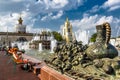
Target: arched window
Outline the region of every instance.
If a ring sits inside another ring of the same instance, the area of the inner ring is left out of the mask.
[[[26,42],[28,40],[24,37],[20,37],[15,41],[20,42]]]

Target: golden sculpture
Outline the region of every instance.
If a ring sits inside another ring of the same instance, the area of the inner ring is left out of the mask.
[[[69,21],[67,17],[66,20],[66,21],[63,28],[63,39],[65,39],[67,43],[72,42],[73,41],[73,37],[72,26]]]
[[[18,20],[19,24],[23,25],[22,24],[23,20],[22,19],[21,14],[20,12],[20,16]]]

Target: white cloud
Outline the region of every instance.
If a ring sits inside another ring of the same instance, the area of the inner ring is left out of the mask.
[[[63,15],[63,11],[62,10],[60,11],[55,15],[52,14],[54,13],[50,13],[46,15],[41,18],[41,21],[50,20],[58,19],[59,18]]]
[[[40,0],[36,3],[38,4],[42,4],[46,7],[44,8],[48,10],[49,9],[66,9],[64,10],[68,9],[75,8],[83,4],[84,1],[82,0],[73,0],[75,1],[71,0]]]
[[[57,19],[59,18],[63,15],[63,11],[62,10],[58,12],[57,15],[53,16],[52,15],[52,19]]]
[[[0,29],[1,27],[0,32],[7,32],[5,31],[11,32],[15,32],[15,25],[18,24],[18,20],[20,15],[19,13],[13,13],[6,15],[2,16],[4,15],[0,16]],[[28,12],[23,11],[21,14],[21,15],[23,19],[23,24],[26,25],[27,29],[27,32],[37,33],[35,32],[39,33],[41,29],[42,28],[34,28],[33,25],[36,20],[36,18],[32,19],[34,18],[30,17],[31,14]],[[49,29],[45,28],[47,29],[45,30],[51,30]]]
[[[41,20],[42,21],[44,21],[50,19],[53,14],[54,13],[51,13],[47,14],[47,15],[42,17]]]
[[[17,22],[19,18],[20,14],[18,13],[11,13],[3,16],[2,14],[0,17],[0,29],[1,27],[0,32],[8,31],[7,30],[7,28],[9,32],[14,32],[15,30],[15,25],[19,23]],[[35,19],[31,19],[31,17],[29,17],[31,14],[27,12],[23,11],[21,17],[22,15],[23,20],[23,24],[27,25],[28,26],[29,24],[29,28],[30,26],[31,28],[34,23]]]
[[[101,9],[106,9],[108,11],[112,11],[118,9],[120,9],[120,0],[109,0],[105,1],[101,6],[96,5],[91,8],[91,9],[86,12],[90,13],[94,13],[100,10]]]
[[[6,2],[5,0],[0,0],[0,11],[4,11],[19,12],[25,10],[26,10],[34,14],[43,13],[48,13],[52,12],[56,11],[54,12],[61,10],[65,11],[63,10],[69,10],[74,8],[78,8],[77,7],[82,5],[84,1],[82,0],[37,0],[39,1],[33,0],[35,1],[31,0],[10,0]]]
[[[120,8],[120,0],[108,0],[101,6],[106,9],[107,8],[109,8],[109,11],[112,11]]]
[[[96,25],[101,24],[105,22],[107,22],[111,23],[113,20],[114,19],[113,16],[107,16],[109,17],[105,16],[93,15],[95,16],[83,17],[82,19],[78,20],[72,20],[70,21],[74,27],[80,28],[84,30],[85,29],[87,29],[94,28]]]
[[[13,23],[15,26],[16,21],[16,18],[14,17],[10,17],[10,15],[5,15],[7,16],[0,16],[1,17],[0,20],[0,29],[1,27],[0,31],[2,32],[7,31],[7,27],[9,29],[8,32],[9,30],[14,31],[13,28]],[[15,13],[15,15],[16,15],[16,14]],[[12,29],[11,30],[11,28],[12,28]]]
[[[96,25],[103,24],[105,22],[109,22],[111,26],[112,30],[112,35],[117,36],[117,34],[120,34],[120,33],[113,32],[116,31],[118,32],[118,27],[120,27],[119,24],[120,26],[120,19],[119,18],[115,18],[112,16],[105,16],[95,15],[93,16],[85,16],[81,19],[75,20],[70,20],[71,23],[73,27],[73,30],[77,32],[79,30],[90,30],[91,35],[93,33],[94,33],[95,30],[96,32]]]
[[[100,7],[97,5],[93,6],[95,7],[91,7],[93,8],[88,11],[88,12],[93,13],[94,13],[100,10]]]
[[[34,23],[35,23],[36,19],[39,19],[39,18],[36,18],[36,16],[41,14],[43,15],[47,14],[47,15],[41,18],[42,21],[43,19],[43,21],[48,19],[49,20],[53,19],[57,19],[61,17],[63,15],[63,11],[69,10],[74,8],[78,8],[77,7],[82,5],[84,1],[82,0],[37,0],[39,1],[35,0],[7,0],[9,1],[4,0],[0,0],[0,27],[5,28],[3,27],[9,27],[9,30],[12,31],[13,31],[12,27],[17,23],[16,21],[19,16],[18,14],[20,13],[24,13],[22,14],[24,21],[24,23],[28,26],[33,27]],[[5,31],[6,28],[3,30],[1,31]],[[52,13],[57,13],[55,14]]]
[[[48,0],[44,0],[45,6],[46,4],[46,9],[51,9],[49,8],[56,9],[63,8],[64,7],[68,4],[68,0],[50,0],[52,1]]]
[[[27,29],[28,31],[26,32],[36,33],[40,33],[42,31],[53,31],[51,29],[47,28],[38,28],[28,27]]]
[[[23,0],[12,0],[10,1],[17,2],[21,2]]]

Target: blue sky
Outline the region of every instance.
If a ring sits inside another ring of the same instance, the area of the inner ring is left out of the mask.
[[[19,19],[19,14],[21,13],[24,20],[24,24],[27,25],[27,31],[30,32],[39,32],[42,28],[46,29],[60,31],[62,26],[68,16],[69,20],[73,26],[73,31],[76,32],[82,30],[89,30],[90,34],[94,33],[96,31],[95,26],[104,22],[109,22],[111,26],[112,30],[112,36],[116,36],[120,35],[120,0],[0,0],[0,27],[1,27],[0,31],[7,31],[7,28],[9,32],[15,31],[15,24],[19,23],[17,21],[18,17]]]

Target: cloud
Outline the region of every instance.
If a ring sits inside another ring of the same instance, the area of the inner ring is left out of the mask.
[[[0,31],[2,32],[7,31],[7,28],[10,29],[8,31],[11,30],[9,31],[14,31],[14,30],[10,28],[13,28],[13,23],[15,26],[16,21],[16,17],[14,17],[17,15],[15,14],[14,13],[15,16],[12,17],[9,16],[11,15],[1,16],[0,17],[0,29],[1,27]]]
[[[62,10],[60,11],[55,15],[52,14],[54,13],[50,13],[46,15],[41,18],[41,21],[50,20],[58,19],[59,18],[63,15],[63,11]]]
[[[107,0],[102,6],[102,8],[106,9],[106,8],[110,9],[107,11],[112,11],[120,8],[120,0]]]
[[[0,29],[1,27],[0,32],[4,32],[8,30],[10,32],[14,32],[15,30],[15,25],[18,24],[18,20],[20,15],[19,13],[12,13],[8,14],[3,16],[4,15],[0,15]],[[28,26],[31,27],[32,27],[35,21],[35,19],[30,19],[33,18],[29,16],[32,15],[28,12],[23,11],[24,12],[22,12],[23,24]]]
[[[57,15],[53,16],[52,15],[52,19],[57,19],[59,18],[63,15],[63,11],[62,10],[58,12]]]
[[[100,7],[97,5],[96,5],[92,7],[93,8],[88,11],[88,12],[93,13],[94,13],[100,10]]]
[[[7,28],[5,27],[8,27],[9,31],[15,31],[11,28],[14,28],[15,24],[17,24],[17,20],[19,16],[20,13],[22,13],[22,18],[23,16],[24,22],[25,24],[30,27],[29,31],[33,31],[31,30],[34,29],[35,21],[37,21],[41,18],[42,21],[47,20],[59,19],[64,13],[64,11],[71,10],[71,9],[75,9],[82,5],[85,2],[82,0],[74,0],[76,1],[72,0],[7,0],[9,1],[4,0],[0,0],[0,27],[5,29],[0,30],[2,31],[6,31]],[[40,18],[36,18],[36,16],[37,16],[40,15]],[[44,15],[43,17],[41,16]]]
[[[42,21],[48,20],[48,19],[52,17],[53,13],[51,13],[47,14],[47,15],[42,17],[41,20]]]
[[[46,10],[51,9],[64,9],[62,8],[66,9],[64,10],[74,8],[79,6],[83,4],[84,1],[82,0],[74,0],[76,1],[70,0],[38,0],[37,3],[37,4],[41,4],[45,5],[45,8]]]
[[[70,0],[37,0],[39,1],[33,0],[10,0],[6,2],[5,0],[0,0],[0,11],[1,11],[5,12],[3,11],[14,12],[19,12],[24,10],[25,12],[26,10],[34,14],[43,13],[41,14],[47,13],[54,12],[62,10],[64,11],[74,9],[72,8],[77,8],[77,7],[82,5],[84,2],[83,0],[74,0],[76,1]]]
[[[63,8],[64,7],[69,3],[68,0],[50,0],[52,1],[48,0],[44,0],[44,4],[46,5],[46,9],[51,9],[49,8],[56,9]]]
[[[120,34],[120,33],[117,33],[116,34],[116,30],[118,32],[118,28],[120,27],[119,24],[120,26],[120,19],[118,18],[116,18],[112,16],[107,16],[95,15],[93,16],[85,16],[81,19],[74,20],[70,20],[71,23],[73,27],[73,30],[77,32],[79,30],[89,30],[89,31],[91,34],[95,32],[96,30],[96,25],[103,24],[105,22],[109,22],[111,26],[112,30],[112,36],[118,36],[118,34]]]
[[[95,13],[99,11],[99,10],[106,9],[108,11],[113,11],[117,9],[120,9],[120,0],[108,0],[106,1],[101,5],[100,6],[98,5],[93,6],[90,10],[86,11],[88,13]]]
[[[26,32],[36,33],[40,33],[42,31],[53,31],[51,29],[47,28],[38,28],[28,27],[27,29],[28,31]]]

